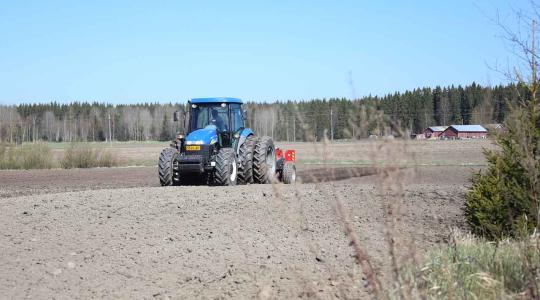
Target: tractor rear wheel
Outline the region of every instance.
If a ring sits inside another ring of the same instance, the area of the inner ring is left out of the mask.
[[[283,167],[282,174],[282,179],[283,183],[287,184],[291,184],[295,183],[296,179],[296,169],[294,164],[289,162],[286,162]]]
[[[239,157],[240,163],[238,173],[238,184],[250,184],[254,182],[253,177],[253,160],[254,150],[257,139],[253,136],[248,136],[239,149]]]
[[[269,183],[275,178],[276,168],[276,164],[275,147],[272,138],[267,136],[265,136],[260,138],[257,142],[255,146],[253,160],[253,172],[254,182],[264,184]]]
[[[173,148],[167,148],[162,150],[159,161],[158,168],[159,179],[162,186],[171,186],[179,184],[179,176],[174,172],[178,172],[174,166],[174,162],[179,154],[178,150]]]
[[[237,168],[237,164],[235,152],[232,148],[223,148],[218,152],[216,159],[216,164],[214,172],[213,180],[215,185],[225,186],[229,186],[236,185],[238,172]]]

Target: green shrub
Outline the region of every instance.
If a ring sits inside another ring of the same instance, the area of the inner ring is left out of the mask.
[[[478,174],[472,180],[472,187],[467,196],[465,207],[465,214],[468,222],[473,232],[491,239],[500,239],[506,236],[514,236],[525,235],[532,232],[535,228],[540,229],[538,219],[540,200],[540,108],[535,92],[525,95],[520,106],[515,108],[505,123],[505,131],[496,136],[496,143],[500,146],[500,150],[484,151],[489,166],[484,173]]]
[[[64,156],[60,163],[63,168],[81,168],[104,167],[112,167],[118,165],[118,160],[111,152],[104,150],[99,149],[95,149],[86,144],[82,143],[73,143],[65,152]]]
[[[5,144],[0,144],[0,169],[48,169],[54,167],[54,163],[52,153],[50,147],[44,143],[33,143],[20,146]]]

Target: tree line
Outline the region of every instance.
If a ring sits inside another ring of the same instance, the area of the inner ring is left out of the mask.
[[[248,116],[247,125],[260,135],[268,135],[279,141],[302,141],[319,140],[326,136],[331,139],[363,138],[372,135],[400,134],[400,132],[419,133],[428,126],[458,124],[486,124],[503,122],[509,110],[509,105],[516,103],[519,95],[527,91],[521,87],[513,84],[502,86],[486,87],[473,83],[466,86],[427,87],[401,93],[397,92],[380,97],[370,96],[352,100],[344,98],[316,99],[301,101],[278,101],[271,103],[247,102],[245,106]],[[178,132],[183,130],[183,124],[173,122],[172,114],[178,110],[186,110],[186,103],[151,103],[115,105],[96,102],[75,102],[68,104],[53,103],[23,104],[12,106],[0,105],[0,142],[20,143],[40,140],[58,142],[91,141],[127,141],[170,140]]]

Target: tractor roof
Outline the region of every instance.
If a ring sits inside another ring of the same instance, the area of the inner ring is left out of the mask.
[[[195,98],[191,99],[191,103],[197,104],[212,103],[237,103],[241,104],[243,103],[241,99],[236,98],[222,97],[215,97],[211,98]]]

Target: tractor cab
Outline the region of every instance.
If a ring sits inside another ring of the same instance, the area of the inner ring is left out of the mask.
[[[235,148],[239,137],[244,127],[244,116],[242,108],[242,100],[233,98],[196,98],[189,101],[189,115],[187,127],[189,133],[186,138],[186,142],[196,142],[204,144],[212,144],[217,142],[220,148],[225,147],[230,147]],[[217,140],[212,140],[212,138],[217,138]],[[203,133],[208,132],[208,134]]]

